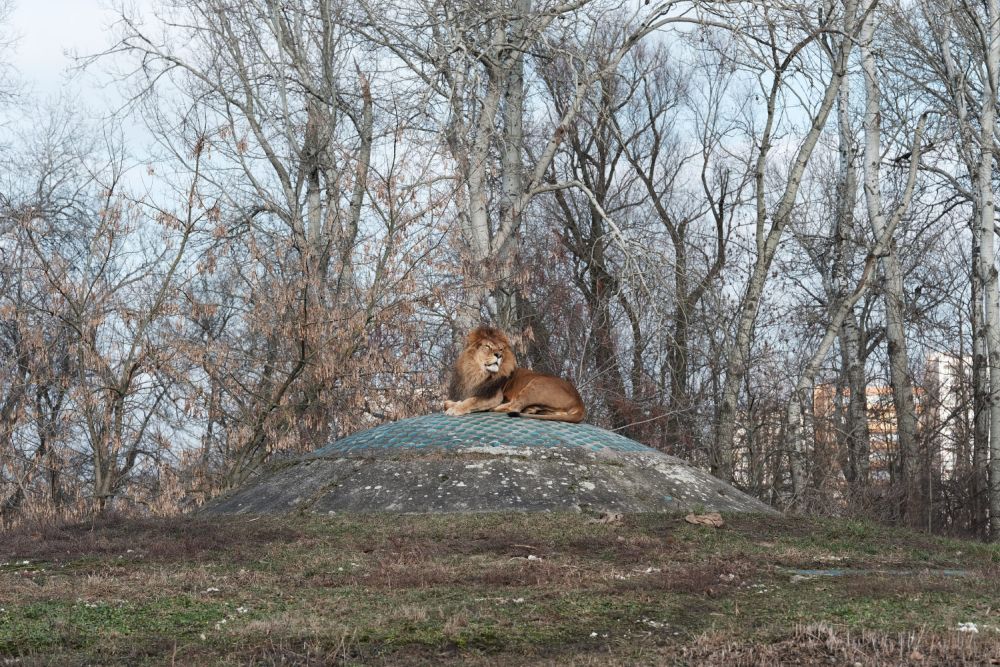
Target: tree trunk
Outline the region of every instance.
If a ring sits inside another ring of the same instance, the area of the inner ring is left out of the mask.
[[[921,520],[920,495],[916,433],[916,420],[913,387],[909,372],[904,319],[904,301],[902,272],[894,247],[883,260],[883,267],[886,279],[885,290],[887,351],[889,363],[889,372],[896,418],[899,480],[904,494],[903,516],[910,525],[917,526]]]
[[[912,382],[910,378],[905,330],[905,300],[902,270],[894,242],[890,241],[881,263],[885,280],[884,295],[890,380],[895,408],[900,481],[903,486],[904,500],[903,513],[910,525],[916,525],[920,518],[920,487],[917,473],[918,463],[916,447],[916,418]],[[862,56],[866,95],[865,150],[864,189],[871,226],[877,238],[886,234],[887,224],[880,188],[881,160],[881,92],[879,87],[880,75],[877,69],[872,46],[875,28],[871,13],[875,0],[871,0],[866,7],[868,16],[864,22],[859,40]]]
[[[846,313],[839,333],[842,369],[847,389],[847,406],[845,414],[843,436],[837,438],[837,446],[842,444],[846,454],[844,473],[850,487],[852,496],[858,496],[868,484],[870,450],[867,417],[865,360],[863,354],[864,346],[854,309]],[[855,236],[855,207],[858,187],[855,139],[850,116],[850,81],[846,76],[842,81],[838,100],[839,172],[836,194],[836,217],[833,238],[833,257],[831,273],[831,290],[838,302],[847,298],[850,263],[848,241]]]
[[[848,401],[845,423],[845,443],[847,451],[848,469],[844,472],[854,497],[863,497],[870,481],[870,437],[867,418],[867,381],[863,353],[864,347],[859,326],[852,312],[845,319],[840,331],[840,341],[848,391]]]
[[[868,255],[860,278],[852,293],[845,295],[833,306],[830,321],[819,345],[807,363],[789,401],[786,419],[786,447],[790,457],[794,502],[801,502],[806,485],[803,425],[807,419],[802,409],[810,400],[809,391],[820,367],[842,327],[844,320],[867,289],[875,263],[889,252],[888,260],[893,258],[891,251],[895,229],[908,207],[911,200],[919,164],[926,117],[921,117],[911,145],[908,178],[899,205],[888,219],[882,209],[878,187],[880,150],[880,128],[879,93],[870,44],[874,29],[872,13],[867,11],[861,30],[862,63],[865,73],[867,100],[864,124],[865,128],[865,189],[876,240]],[[907,393],[912,418],[912,389]],[[911,421],[910,426],[915,434],[915,425]],[[902,418],[898,428],[902,431]],[[911,458],[911,466],[916,461]]]
[[[983,87],[980,138],[980,160],[978,166],[976,192],[980,208],[980,241],[979,270],[985,310],[984,331],[989,362],[990,463],[989,468],[989,496],[990,540],[1000,541],[1000,289],[995,258],[994,230],[995,220],[995,202],[993,188],[994,136],[996,129],[996,101],[998,90],[998,70],[1000,66],[1000,0],[988,0],[988,41],[986,55],[986,80]]]
[[[523,125],[525,95],[524,86],[524,52],[513,47],[505,55],[508,61],[503,89],[503,105],[502,109],[503,133],[499,138],[502,175],[500,209],[501,229],[516,230],[512,234],[500,241],[501,245],[493,249],[499,273],[494,293],[498,326],[508,329],[516,327],[521,330],[516,294],[523,291],[523,286],[518,284],[513,275],[517,258],[517,232],[521,227],[521,198],[524,192]],[[526,34],[525,21],[531,10],[531,0],[516,0],[510,29],[512,34],[518,36]]]
[[[672,341],[668,341],[667,359],[670,375],[670,392],[666,430],[666,440],[682,456],[689,455],[692,448],[693,430],[689,418],[691,408],[688,393],[689,369],[689,325],[687,309],[683,303],[675,309]],[[675,291],[679,301],[686,292]],[[677,285],[678,280],[674,285],[677,290],[683,289],[684,285]]]
[[[973,530],[985,539],[989,532],[988,517],[989,499],[988,476],[990,422],[989,400],[990,394],[988,367],[988,354],[983,321],[983,286],[979,267],[981,250],[980,244],[981,228],[975,218],[972,225],[973,233],[970,316],[973,341],[972,379],[973,387],[973,461],[972,498]]]
[[[626,437],[633,437],[636,433],[629,427],[637,420],[634,412],[628,409],[628,396],[615,342],[614,326],[610,304],[612,284],[610,276],[604,274],[603,268],[592,267],[591,274],[592,278],[588,298],[588,305],[593,318],[594,356],[596,367],[596,382],[601,393],[605,398],[612,428],[621,431]],[[595,264],[603,263],[603,252],[595,253]],[[595,248],[601,245],[599,240]]]
[[[742,299],[739,306],[736,331],[729,350],[718,418],[718,425],[710,463],[712,474],[725,480],[733,480],[733,454],[739,392],[748,368],[753,330],[770,267],[785,227],[789,221],[803,174],[838,95],[852,47],[852,39],[844,37],[833,59],[831,77],[827,84],[823,99],[812,121],[810,130],[801,144],[788,172],[785,190],[773,214],[770,229],[764,232],[767,219],[765,177],[771,145],[771,134],[776,116],[783,71],[774,71],[772,84],[767,102],[767,119],[759,147],[755,175],[755,194],[757,201],[756,227],[756,259]],[[845,4],[844,30],[848,36],[854,31],[857,1],[849,0]]]

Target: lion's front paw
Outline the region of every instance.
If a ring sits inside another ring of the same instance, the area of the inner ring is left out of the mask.
[[[445,414],[453,416],[459,416],[468,413],[468,410],[464,409],[461,402],[455,401],[445,401],[444,405],[446,409]]]

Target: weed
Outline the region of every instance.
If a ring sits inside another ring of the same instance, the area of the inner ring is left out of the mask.
[[[6,534],[0,548],[0,656],[28,663],[209,664],[527,664],[775,664],[802,662],[892,662],[892,651],[917,651],[930,664],[986,661],[1000,655],[998,548],[850,521],[730,515],[723,530],[688,525],[677,515],[628,515],[614,524],[595,523],[580,514],[515,514],[476,515],[184,518],[26,529]],[[860,575],[792,579],[785,568],[854,568]],[[966,570],[964,577],[937,576],[935,567]],[[957,627],[978,627],[978,636],[956,638]],[[878,575],[879,571],[903,572],[906,576]]]

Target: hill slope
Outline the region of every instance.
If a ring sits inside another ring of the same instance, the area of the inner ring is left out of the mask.
[[[860,523],[732,515],[722,529],[691,525],[676,515],[628,515],[603,522],[576,514],[384,515],[318,518],[189,518],[125,521],[9,532],[0,537],[0,663],[5,664],[522,664],[962,664],[1000,664],[1000,548]]]

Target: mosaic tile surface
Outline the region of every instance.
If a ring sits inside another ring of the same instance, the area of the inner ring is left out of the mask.
[[[314,452],[314,456],[331,456],[348,453],[356,454],[369,450],[382,451],[398,449],[422,450],[431,449],[449,450],[472,447],[550,448],[557,447],[642,453],[655,451],[633,440],[606,430],[586,424],[578,424],[513,417],[496,413],[473,413],[457,417],[440,414],[425,415],[386,424],[342,438]]]

